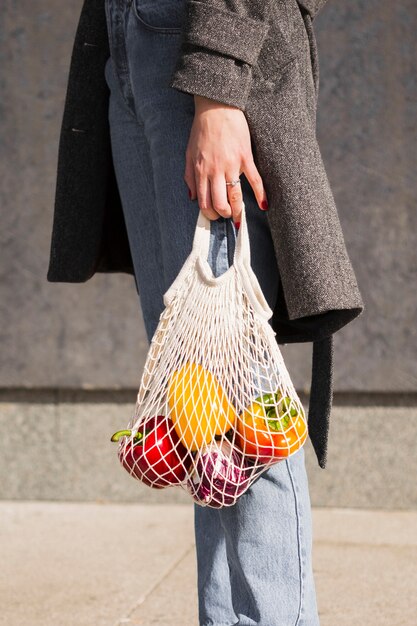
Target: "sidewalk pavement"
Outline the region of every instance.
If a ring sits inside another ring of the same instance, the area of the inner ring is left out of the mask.
[[[198,626],[197,613],[195,551],[193,528],[193,505],[165,505],[2,501],[0,505],[0,625],[14,626]],[[417,513],[351,509],[317,509],[313,510],[314,536],[314,566],[321,626],[411,626],[416,623],[417,553]]]

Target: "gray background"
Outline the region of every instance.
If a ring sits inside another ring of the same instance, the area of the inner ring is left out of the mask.
[[[97,274],[85,284],[48,283],[46,279],[52,223],[57,150],[70,55],[81,5],[80,0],[23,0],[19,3],[6,0],[0,6],[0,168],[1,178],[0,307],[1,323],[0,472],[13,472],[13,480],[1,486],[0,496],[9,498],[132,499],[163,497],[123,476],[107,446],[108,434],[127,423],[135,400],[147,347],[141,312],[132,276],[121,274]],[[414,0],[330,0],[315,21],[320,59],[320,86],[318,116],[318,138],[341,219],[348,248],[366,305],[366,313],[336,335],[335,397],[328,470],[318,470],[310,449],[308,458],[314,503],[362,506],[406,506],[417,501],[411,478],[416,475],[413,449],[406,446],[416,437],[416,348],[415,344],[416,226],[416,134],[416,50],[417,8]],[[290,346],[283,351],[298,390],[308,392],[310,380],[310,346]],[[368,484],[358,493],[360,478],[348,488],[340,489],[352,463],[359,468],[368,467]],[[106,457],[104,483],[88,461],[92,446],[88,433],[95,432],[96,460]],[[33,433],[30,446],[22,445],[24,431]],[[390,431],[395,414],[398,430]],[[389,467],[393,481],[385,481]]]

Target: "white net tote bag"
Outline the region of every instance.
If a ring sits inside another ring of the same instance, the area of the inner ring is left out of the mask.
[[[200,210],[191,252],[173,283],[164,295],[165,307],[151,342],[139,388],[135,411],[126,430],[115,433],[111,440],[119,442],[118,453],[120,461],[133,477],[154,488],[181,486],[202,506],[220,507],[233,505],[260,474],[272,465],[294,454],[304,443],[307,437],[307,423],[304,411],[287,371],[272,328],[268,321],[273,315],[250,264],[250,248],[245,208],[243,204],[240,229],[237,236],[233,263],[226,272],[215,278],[207,260],[210,240],[210,221]]]

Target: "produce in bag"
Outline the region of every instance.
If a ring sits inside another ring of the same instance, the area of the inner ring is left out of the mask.
[[[287,457],[301,447],[307,438],[307,425],[302,408],[293,405],[291,397],[283,397],[280,391],[274,394],[265,394],[255,399],[251,404],[238,418],[236,428],[236,443],[248,457],[256,458],[260,462],[268,463],[271,458],[280,459]]]
[[[245,491],[248,484],[250,473],[250,463],[242,463],[242,455],[238,453],[236,449],[232,447],[229,441],[226,439],[221,442],[215,440],[200,450],[195,459],[195,469],[187,483],[188,488],[192,497],[216,509],[229,504],[234,504],[238,496]]]
[[[209,249],[211,221],[200,212],[198,218],[191,252],[173,283],[163,296],[165,306],[150,345],[140,383],[135,410],[126,430],[115,434],[119,444],[119,460],[132,476],[153,488],[180,486],[200,505],[213,507],[232,506],[265,470],[297,452],[307,439],[308,429],[304,410],[295,390],[276,341],[276,335],[269,321],[273,313],[266,300],[250,264],[250,249],[245,207],[243,203],[240,227],[236,241],[233,263],[226,272],[215,278],[207,259]],[[162,427],[162,437],[155,432]]]
[[[232,426],[236,419],[236,414],[224,391],[214,376],[200,365],[187,362],[179,370],[175,370],[169,378],[168,387],[168,402],[171,418],[178,436],[187,449],[194,451],[200,450],[204,443],[209,443],[216,436],[227,432]]]
[[[130,474],[142,481],[146,485],[157,488],[162,488],[184,481],[187,475],[187,468],[191,466],[192,459],[189,453],[179,440],[174,430],[171,420],[161,415],[149,420],[145,420],[133,436],[131,430],[119,431],[113,434],[111,441],[118,441],[122,437],[129,437],[125,446],[118,449],[121,463]]]

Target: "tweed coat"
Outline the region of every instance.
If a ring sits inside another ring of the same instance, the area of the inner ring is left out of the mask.
[[[268,216],[280,277],[280,291],[271,322],[279,343],[313,341],[313,372],[308,420],[310,436],[320,467],[326,467],[332,388],[333,334],[363,312],[363,303],[345,244],[337,210],[316,137],[316,114],[319,80],[318,54],[313,24],[315,17],[328,0],[188,0],[180,51],[169,86],[188,93],[202,95],[239,108],[245,113],[251,135],[254,158],[264,183],[269,204]],[[108,90],[104,76],[104,65],[110,53],[103,0],[85,0],[78,26],[72,56],[60,140],[54,215],[47,280],[51,282],[85,282],[97,272],[134,272],[112,159],[108,122]]]

